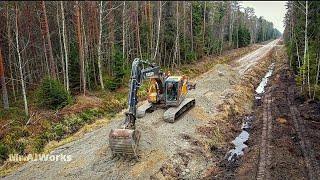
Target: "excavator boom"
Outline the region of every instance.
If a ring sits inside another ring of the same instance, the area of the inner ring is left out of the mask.
[[[130,85],[130,88],[128,100],[128,111],[125,115],[125,119],[123,123],[120,128],[116,129],[112,129],[109,135],[109,145],[111,149],[113,155],[120,154],[132,154],[137,157],[137,149],[139,142],[140,136],[140,132],[135,129],[135,124],[137,113],[137,102],[138,104],[137,92],[143,80],[151,76],[161,76],[160,67],[143,60],[137,58],[133,61],[132,66]],[[143,65],[147,65],[147,68],[143,68]]]

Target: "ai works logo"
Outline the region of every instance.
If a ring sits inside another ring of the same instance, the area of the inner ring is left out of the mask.
[[[21,155],[17,154],[10,154],[9,157],[9,161],[14,162],[32,161],[63,161],[68,162],[72,160],[72,156],[70,155],[58,154],[58,155],[40,154],[29,154],[26,156]]]

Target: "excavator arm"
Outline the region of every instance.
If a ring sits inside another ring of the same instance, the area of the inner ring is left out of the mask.
[[[123,125],[118,129],[112,129],[109,135],[109,144],[113,154],[134,154],[136,157],[137,155],[136,151],[140,137],[140,132],[135,129],[135,125],[137,110],[137,106],[138,100],[137,93],[144,79],[147,79],[148,77],[161,76],[160,67],[156,65],[137,58],[133,60],[132,66],[130,84],[129,94],[128,99],[128,112],[125,113],[125,119]]]
[[[128,100],[128,110],[129,110],[126,114],[126,118],[124,124],[124,129],[135,129],[135,124],[137,109],[138,98],[137,95],[138,90],[144,80],[151,76],[159,76],[161,72],[160,67],[143,60],[137,58],[133,61],[132,66],[129,95]],[[147,68],[143,68],[144,65],[148,66]]]

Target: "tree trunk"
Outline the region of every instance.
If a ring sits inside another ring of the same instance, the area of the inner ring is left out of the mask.
[[[102,39],[101,41],[102,35],[102,15],[103,11],[102,9],[103,5],[103,1],[100,1],[99,14],[99,30],[98,47],[98,62],[97,60],[98,65],[99,77],[101,88],[104,89],[104,86],[102,74],[101,59],[101,49]]]
[[[126,7],[126,3],[127,2],[123,1],[123,5],[122,16],[122,22],[123,20],[122,25],[122,51],[123,59],[125,59],[125,52],[126,38],[125,27],[126,23],[125,14]],[[101,19],[101,16],[100,17]]]
[[[233,15],[232,2],[230,2],[230,20],[229,24],[230,22],[229,27],[229,47],[233,46],[232,45],[232,41],[233,27]]]
[[[7,3],[6,11],[7,15],[6,13],[7,23],[7,30],[8,46],[8,60],[10,73],[11,85],[14,98],[15,102],[16,100],[16,94],[15,83],[13,75],[13,69],[16,69],[11,67],[14,65],[12,65],[11,58],[11,44],[12,42],[10,25],[9,14],[9,10],[8,10],[9,8]]]
[[[162,8],[162,4],[160,0],[158,3],[159,4],[158,17],[158,25],[157,34],[157,38],[155,52],[153,59],[155,61],[157,55],[159,43],[160,34],[161,24]]]
[[[304,38],[304,55],[303,66],[304,64],[303,71],[303,87],[306,83],[305,72],[306,71],[305,68],[307,64],[306,59],[307,61],[307,57],[308,43],[307,36],[308,36],[307,32],[308,28],[308,1],[306,1],[305,12],[305,23]]]
[[[179,3],[180,2],[176,1],[176,34],[175,45],[175,49],[173,61],[172,68],[177,67],[177,62],[179,65],[178,61],[179,63]]]
[[[44,29],[46,36],[46,43],[45,45],[48,52],[49,57],[48,58],[50,66],[50,73],[52,78],[55,79],[56,79],[56,69],[54,60],[53,55],[52,46],[51,41],[49,28],[48,21],[46,13],[46,10],[45,1],[41,1],[43,17],[44,23]]]
[[[89,66],[88,61],[88,51],[89,53],[87,39],[86,35],[86,31],[84,22],[83,17],[83,9],[81,5],[80,10],[80,22],[82,30],[82,39],[83,47],[83,51],[84,65],[85,63],[84,70],[85,68],[84,72],[86,77],[86,81],[88,85],[89,90],[90,88],[91,87],[89,74],[87,73],[88,71]]]
[[[78,48],[79,53],[80,69],[80,73],[82,85],[83,94],[86,95],[86,80],[85,71],[84,54],[84,49],[82,40],[81,23],[81,19],[80,15],[81,15],[80,9],[80,5],[78,1],[76,1],[76,26],[77,30]]]
[[[319,80],[320,72],[320,58],[318,53],[317,55],[318,65],[317,65],[316,80],[314,86],[313,99],[314,101],[315,97],[317,88]]]
[[[193,12],[192,4],[191,2],[190,11],[191,15],[190,16],[190,24],[191,28],[190,26],[191,38],[191,47],[192,53],[194,51],[194,47],[193,34],[193,14],[192,10]]]
[[[4,109],[9,109],[9,103],[7,90],[6,86],[5,77],[5,73],[4,75],[5,68],[3,64],[3,58],[1,48],[0,51],[0,81],[2,89],[2,93],[3,101]]]
[[[185,50],[186,52],[186,47],[185,49],[186,45],[186,3],[187,2],[183,1],[183,47]],[[184,51],[184,60],[186,60],[186,54]]]
[[[142,60],[141,42],[140,39],[140,33],[139,18],[139,3],[140,2],[136,1],[136,25],[137,39],[138,47],[137,47],[139,51],[140,57]]]
[[[203,22],[203,44],[205,48],[206,46],[205,40],[206,26],[206,7],[207,5],[205,0],[204,4],[204,8],[203,17],[204,15]]]
[[[221,33],[220,36],[221,40],[220,53],[219,54],[221,55],[223,50],[224,38],[224,31],[225,23],[226,15],[224,15],[222,19]],[[222,1],[221,3],[223,3]]]
[[[154,41],[153,32],[153,10],[151,6],[151,2],[149,0],[148,2],[148,17],[149,31],[149,35],[150,43],[149,47],[150,47],[149,53],[149,57],[150,59],[152,55],[153,39]]]
[[[19,37],[18,20],[19,13],[18,11],[18,7],[16,3],[15,5],[16,11],[15,15],[16,17],[15,24],[16,42],[16,49],[18,57],[19,70],[20,74],[21,82],[22,92],[24,103],[24,107],[26,116],[30,115],[29,114],[28,109],[28,105],[27,101],[25,85],[23,73],[22,64],[21,56],[20,52],[19,43]]]
[[[66,82],[65,67],[65,63],[63,51],[63,46],[61,33],[60,20],[59,12],[59,8],[58,7],[57,9],[57,19],[58,29],[59,45],[60,55],[62,68],[63,78],[63,83],[65,88],[66,86]],[[57,7],[60,5],[58,4],[57,4]]]
[[[308,1],[306,1],[306,10],[305,15],[306,13],[305,22],[305,45],[307,48],[306,50],[305,48],[305,54],[306,52],[307,53],[308,49],[308,7],[309,9],[308,5]],[[311,98],[311,91],[310,76],[310,58],[309,60],[310,56],[307,54],[306,55],[307,57],[307,69],[308,73],[307,76],[308,86],[308,90],[309,98]]]
[[[62,31],[63,43],[65,59],[65,72],[66,86],[66,90],[69,91],[69,70],[68,63],[69,65],[68,56],[67,44],[66,39],[67,39],[66,34],[66,30],[65,19],[64,10],[63,1],[60,1],[62,21]]]

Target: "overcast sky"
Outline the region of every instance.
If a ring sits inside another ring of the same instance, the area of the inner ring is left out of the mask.
[[[241,3],[243,7],[250,7],[254,8],[256,16],[258,17],[262,16],[267,20],[273,22],[274,26],[275,27],[281,32],[283,32],[284,28],[283,20],[285,16],[286,10],[285,6],[286,2],[287,1],[240,1],[243,3]]]

